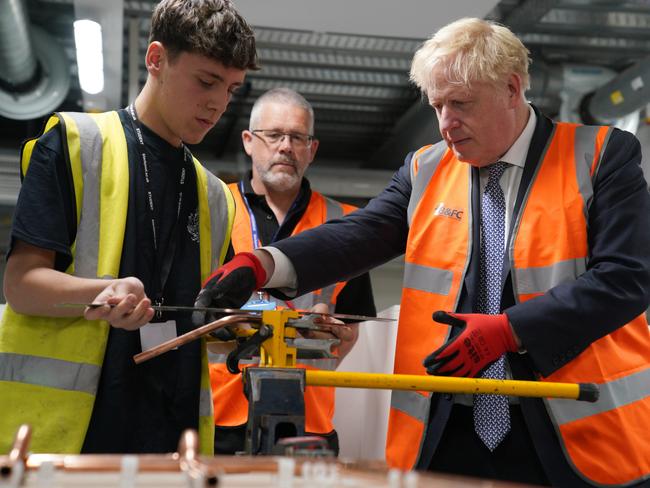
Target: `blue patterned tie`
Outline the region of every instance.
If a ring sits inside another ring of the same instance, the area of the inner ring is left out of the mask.
[[[480,274],[477,307],[477,312],[487,314],[500,314],[501,288],[501,278],[504,250],[505,222],[505,197],[499,181],[507,166],[505,162],[498,162],[488,167],[489,178],[482,197],[481,206]],[[494,450],[510,430],[510,421],[508,400],[506,396],[480,394],[475,396],[473,413],[476,433],[490,451]],[[505,354],[485,370],[482,378],[505,379]]]

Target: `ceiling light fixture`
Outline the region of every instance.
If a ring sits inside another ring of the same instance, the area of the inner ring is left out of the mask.
[[[85,19],[74,21],[74,30],[79,79],[79,82],[82,90],[90,94],[96,94],[102,92],[104,88],[103,53],[102,42],[102,30],[100,24],[92,20]]]

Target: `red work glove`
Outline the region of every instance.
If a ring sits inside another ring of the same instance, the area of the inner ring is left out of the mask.
[[[195,301],[194,307],[235,308],[239,308],[248,300],[253,292],[261,287],[266,281],[266,273],[258,258],[253,253],[243,252],[235,255],[231,260],[220,267],[206,280]],[[216,320],[217,315],[212,312],[193,312],[192,324],[197,327]]]
[[[478,314],[455,314],[438,311],[433,314],[433,320],[440,323],[446,324],[452,327],[449,339],[438,349],[425,358],[423,362],[428,374],[435,375],[463,377],[477,377],[486,368],[506,352],[514,352],[518,350],[508,318],[505,314],[494,315]]]

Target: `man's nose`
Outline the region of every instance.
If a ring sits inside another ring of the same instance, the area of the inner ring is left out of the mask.
[[[284,134],[278,143],[278,150],[282,152],[292,152],[293,150],[293,146],[291,140],[291,136],[288,134]]]
[[[229,91],[224,89],[213,92],[208,99],[207,108],[211,110],[217,110],[221,114],[225,111],[230,101],[232,96]]]
[[[460,126],[460,123],[456,113],[452,110],[446,107],[444,107],[439,111],[438,116],[439,128],[441,132],[447,131],[456,128]]]

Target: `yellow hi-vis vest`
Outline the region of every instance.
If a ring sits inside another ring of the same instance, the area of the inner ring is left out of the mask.
[[[109,325],[106,321],[88,321],[81,317],[54,318],[18,314],[8,304],[0,322],[0,453],[8,451],[18,426],[25,423],[31,425],[33,432],[30,448],[32,452],[65,453],[80,453],[91,416],[106,347]],[[45,133],[59,124],[64,134],[76,201],[77,233],[71,249],[73,260],[66,272],[75,276],[91,278],[116,278],[119,272],[127,214],[129,189],[129,169],[127,144],[123,128],[117,111],[99,114],[57,113],[46,122]],[[223,261],[228,247],[234,214],[234,202],[224,183],[207,171],[194,159],[197,182],[200,246],[200,272],[202,281]],[[212,454],[214,442],[213,417],[206,348],[203,343],[199,424],[200,446],[203,453]],[[21,172],[26,174],[36,138],[25,143],[21,157]]]
[[[210,375],[215,416],[214,421],[215,425],[225,427],[240,426],[248,421],[248,401],[243,393],[242,374],[233,375],[227,370],[225,362],[228,354],[209,353]],[[311,433],[327,434],[334,430],[333,419],[335,404],[335,389],[331,387],[321,387],[307,386],[305,390],[305,430]],[[333,219],[339,218],[357,208],[332,200],[312,190],[309,205],[291,234],[294,235]],[[235,200],[237,210],[232,235],[232,245],[236,252],[250,251],[254,250],[250,218],[244,201],[237,184],[230,184]],[[337,297],[347,282],[340,282],[306,294],[291,301],[296,309],[308,309],[317,303],[327,303],[333,314]],[[300,358],[297,362],[299,367],[307,369],[335,370],[337,362],[337,358],[306,359]],[[259,364],[258,359],[240,361],[240,367]],[[280,305],[285,304],[280,300],[274,299]]]
[[[594,403],[548,398],[544,402],[568,462],[581,478],[596,485],[627,485],[650,477],[650,436],[644,426],[650,416],[650,336],[645,315],[640,315],[610,334],[594,342],[574,359],[542,381],[597,383],[600,389],[600,400]],[[443,143],[421,149],[415,154],[411,164],[412,192],[408,210],[410,228],[405,257],[405,275],[395,359],[395,373],[426,374],[421,360],[445,341],[448,328],[430,321],[433,310],[456,310],[471,251],[471,166],[459,162]],[[514,227],[508,250],[515,301],[519,303],[543,294],[559,284],[576,280],[587,270],[588,258],[587,222],[594,181],[612,128],[558,123],[546,147]],[[413,468],[419,457],[429,416],[430,394],[426,392],[393,392],[387,443],[387,459],[390,465],[404,469]],[[442,201],[444,208],[458,210],[454,215],[443,214],[438,210]]]

